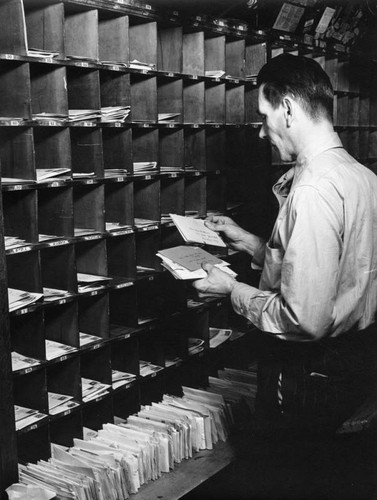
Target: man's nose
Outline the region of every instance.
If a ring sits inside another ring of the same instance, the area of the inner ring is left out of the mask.
[[[259,132],[259,138],[261,139],[265,139],[267,136],[266,131],[265,133],[264,125],[262,125]]]

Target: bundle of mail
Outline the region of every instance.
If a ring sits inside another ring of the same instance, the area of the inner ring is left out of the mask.
[[[74,446],[68,449],[56,444],[52,444],[52,456],[48,461],[42,460],[35,464],[30,463],[19,465],[19,482],[24,485],[36,485],[55,492],[58,499],[101,500],[122,500],[137,492],[141,486],[151,480],[158,479],[163,473],[167,473],[183,460],[191,458],[195,452],[206,449],[212,449],[217,442],[226,440],[232,420],[228,405],[222,395],[201,390],[183,387],[183,397],[164,396],[162,402],[142,407],[141,411],[119,424],[107,423],[97,432],[86,429],[84,439],[74,439]]]

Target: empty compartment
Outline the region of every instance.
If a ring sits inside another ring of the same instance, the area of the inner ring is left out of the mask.
[[[226,165],[226,134],[225,129],[219,128],[210,128],[206,130],[206,171],[221,170],[225,169]]]
[[[113,182],[105,185],[105,208],[106,230],[117,232],[127,229],[127,226],[132,226],[134,223],[133,208],[134,210],[133,182]]]
[[[26,314],[10,317],[10,328],[11,350],[23,355],[29,357],[39,360],[45,360],[45,351],[43,314],[41,310],[37,310]]]
[[[173,170],[184,170],[184,134],[183,129],[178,130],[164,129],[159,130],[159,160],[160,168],[169,167]]]
[[[74,233],[73,218],[73,201],[72,188],[64,188],[57,187],[53,188],[41,189],[38,192],[38,230],[40,235],[49,235],[62,238],[67,237],[73,237]],[[40,236],[41,242],[44,238]]]
[[[217,212],[224,213],[226,209],[226,177],[224,173],[218,173],[214,172],[207,176],[207,212]]]
[[[89,274],[101,277],[108,277],[107,257],[106,246],[106,240],[97,240],[91,241],[80,241],[75,245],[76,257],[76,267],[78,273],[82,273]],[[110,280],[103,280],[103,284],[99,283],[99,286],[105,286]]]
[[[64,58],[64,5],[61,3],[50,5],[37,5],[33,4],[29,9],[28,1],[25,1],[25,8],[26,23],[28,47],[34,49],[45,51],[58,54],[59,59]]]
[[[0,3],[0,53],[4,53],[26,55],[27,51],[27,41],[25,37],[26,29],[23,4],[23,0],[7,0]]]
[[[182,67],[182,73],[198,76],[196,75],[204,75],[204,66],[205,68],[204,59],[204,31],[188,31],[183,33]]]
[[[226,87],[226,124],[245,124],[245,89],[244,85],[236,85],[228,84]]]
[[[155,68],[157,67],[157,22],[142,22],[139,24],[132,24],[132,22],[139,23],[141,19],[132,18],[129,29],[130,58],[130,62],[137,60],[137,61],[151,65]]]
[[[0,61],[0,117],[31,119],[31,90],[29,64],[17,62]],[[6,20],[9,24],[9,19]]]
[[[37,169],[43,169],[60,168],[70,170],[63,175],[70,177],[72,165],[70,132],[68,128],[46,127],[35,127],[33,131],[34,136],[35,154],[35,165]]]
[[[104,167],[102,141],[102,130],[90,127],[75,127],[70,129],[72,160],[72,174],[74,178],[80,174],[86,174],[90,177],[103,177],[104,173]]]
[[[206,123],[225,123],[225,113],[226,109],[225,105],[226,101],[225,98],[226,94],[225,93],[226,87],[224,83],[218,83],[206,82],[205,91],[205,113]]]
[[[98,295],[90,297],[81,297],[78,302],[78,317],[79,331],[88,334],[98,337],[104,340],[109,338],[109,297],[107,293],[103,293]],[[98,347],[97,343],[94,347]]]
[[[185,169],[189,171],[194,170],[200,171],[206,169],[206,145],[205,130],[197,128],[190,128],[184,130],[184,161]]]
[[[54,420],[50,423],[50,438],[51,442],[62,446],[69,447],[73,446],[73,438],[78,438],[79,439],[83,437],[83,425],[81,412],[75,410],[65,412],[63,416],[58,419]]]
[[[157,113],[157,79],[153,76],[148,77],[143,75],[133,74],[131,76],[131,105],[132,121],[136,122],[140,121],[151,122],[156,122],[158,118]]]
[[[245,49],[245,78],[256,77],[264,64],[266,64],[268,56],[268,48],[267,44],[263,42],[264,43],[257,43],[255,44],[247,43]]]
[[[102,62],[127,63],[129,62],[129,23],[128,16],[110,17],[102,17],[102,12],[99,11],[98,31],[99,43],[99,60]]]
[[[51,307],[45,309],[45,334],[46,340],[49,340],[77,348],[80,346],[79,337],[77,305],[77,301],[68,302],[68,303]],[[48,356],[49,358],[53,359],[53,356]]]
[[[73,187],[74,211],[74,222],[75,234],[76,236],[89,235],[94,232],[105,232],[104,208],[105,206],[104,199],[104,185],[94,186],[78,186]]]
[[[186,215],[193,214],[203,218],[206,214],[206,177],[202,175],[194,175],[185,177],[185,211]]]
[[[34,140],[32,128],[18,127],[0,127],[0,149],[1,171],[1,176],[15,179],[36,180],[35,165]]]
[[[26,242],[33,243],[38,241],[38,228],[37,205],[37,194],[35,190],[23,190],[17,191],[3,192],[3,204],[4,232],[5,236],[14,236],[26,241]]]
[[[132,129],[132,136],[133,158],[134,166],[133,166],[135,175],[139,170],[135,167],[135,163],[152,162],[156,162],[158,165],[159,153],[159,134],[157,129]],[[156,168],[149,173],[158,173],[158,169]]]
[[[158,70],[163,71],[181,73],[182,71],[182,48],[183,44],[182,35],[182,27],[167,27],[159,26],[157,34],[158,40],[157,67]]]
[[[108,175],[112,177],[120,177],[125,174],[132,174],[133,170],[132,157],[132,132],[130,129],[108,128],[102,128],[103,153],[104,173],[105,177]]]
[[[245,124],[256,123],[261,123],[262,119],[261,115],[258,114],[258,88],[250,85],[246,85],[245,88],[244,106],[245,110]]]
[[[185,206],[184,203],[184,178],[171,178],[166,176],[161,179],[161,216],[167,216],[171,213],[175,214],[184,215]]]
[[[206,33],[204,42],[205,54],[205,72],[221,71],[225,72],[226,68],[225,55],[225,36]]]
[[[65,26],[64,24],[65,37],[64,41],[65,45],[65,53],[66,57],[80,58],[94,61],[98,61],[98,13],[97,9],[94,9],[81,12],[70,12],[66,9],[65,16]]]
[[[227,37],[225,47],[225,71],[227,76],[238,78],[244,78],[245,74],[245,40]]]
[[[135,235],[131,233],[130,235],[110,237],[106,239],[108,262],[108,271],[110,276],[118,281],[131,280],[135,279],[136,275],[136,258]]]
[[[45,64],[33,64],[30,69],[31,83],[32,109],[33,116],[37,114],[46,113],[63,115],[68,116],[68,107],[66,67],[51,67]]]
[[[182,80],[178,79],[160,77],[158,80],[157,92],[158,110],[158,115],[159,121],[165,121],[166,119],[170,122],[176,122],[181,123],[183,120],[183,93]],[[174,115],[171,119],[167,117],[170,115]]]
[[[69,109],[82,109],[99,110],[101,106],[100,99],[100,85],[99,72],[96,70],[90,70],[72,67],[67,67],[67,79],[68,101],[68,105]]]
[[[160,221],[160,180],[156,179],[138,179],[134,181],[134,213],[135,219],[139,218],[154,221]],[[136,219],[134,223],[137,223]]]
[[[160,230],[147,230],[136,232],[136,259],[137,273],[142,274],[153,272],[160,269],[160,259],[156,256],[160,243]]]
[[[137,327],[138,323],[137,299],[136,286],[130,284],[130,286],[115,290],[111,290],[109,293],[109,309],[110,335],[114,337],[122,336],[121,337],[129,336],[132,331]]]
[[[185,81],[183,87],[183,114],[185,123],[190,123],[201,124],[205,123],[205,86],[204,82],[197,82],[194,80],[192,81]]]
[[[40,250],[41,260],[42,282],[44,288],[49,288],[61,290],[71,293],[77,293],[77,279],[75,257],[74,249],[73,245],[63,245],[63,246],[44,248]]]

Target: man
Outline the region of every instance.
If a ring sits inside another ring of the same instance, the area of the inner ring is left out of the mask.
[[[266,358],[260,361],[258,377],[258,410],[263,416],[291,422],[333,422],[337,424],[348,417],[365,396],[373,375],[373,371],[374,323],[377,304],[377,176],[359,163],[346,152],[333,128],[333,91],[329,78],[317,62],[309,58],[284,54],[270,60],[258,74],[258,106],[262,121],[260,137],[268,140],[279,151],[282,161],[296,161],[295,165],[278,181],[273,190],[279,202],[280,210],[270,238],[267,242],[245,231],[228,217],[212,217],[207,223],[208,227],[222,234],[232,248],[250,253],[253,265],[262,267],[259,289],[239,282],[212,266],[206,264],[207,277],[193,283],[200,296],[230,296],[234,310],[266,333],[268,352]]]

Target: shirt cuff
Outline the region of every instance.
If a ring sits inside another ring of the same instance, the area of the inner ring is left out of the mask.
[[[230,296],[232,305],[236,313],[243,316],[247,316],[250,306],[250,300],[259,295],[260,295],[260,290],[256,288],[246,284],[242,283],[237,283],[234,287],[232,291]]]

